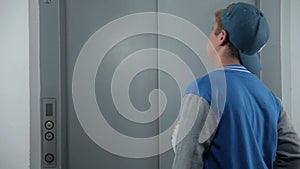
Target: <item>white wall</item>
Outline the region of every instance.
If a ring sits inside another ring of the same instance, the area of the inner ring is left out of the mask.
[[[28,18],[28,4],[27,0],[0,0],[0,79],[1,77],[0,86],[0,169],[29,169],[29,91],[29,41]]]
[[[291,0],[291,29],[290,33],[291,37],[291,106],[292,118],[295,126],[299,134],[300,132],[300,77],[299,73],[300,57],[299,53],[300,41],[300,31],[299,33],[300,27],[300,21],[299,23],[300,11],[299,9],[300,5],[300,1],[298,0]]]
[[[283,102],[287,111],[288,111],[291,117],[295,127],[299,134],[300,134],[300,90],[300,82],[299,69],[300,59],[299,55],[300,37],[300,32],[299,34],[300,26],[299,19],[300,15],[300,11],[297,9],[300,5],[300,0],[291,0],[287,1],[285,0],[281,0],[281,26],[282,30],[281,34],[282,46],[281,58],[282,64],[282,90]]]

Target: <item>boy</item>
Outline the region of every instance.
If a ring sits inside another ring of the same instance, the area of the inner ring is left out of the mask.
[[[300,169],[300,143],[299,138],[287,116],[280,101],[254,74],[259,72],[261,68],[257,54],[267,41],[269,37],[269,29],[268,24],[264,15],[259,9],[252,5],[244,3],[237,3],[229,5],[226,9],[217,11],[215,15],[215,20],[212,31],[210,35],[207,49],[210,57],[219,68],[208,74],[195,80],[187,89],[182,103],[181,116],[177,128],[177,137],[184,135],[187,131],[188,125],[193,125],[185,138],[175,146],[175,156],[173,165],[173,169],[269,169],[277,168],[278,169]],[[221,73],[225,74],[226,82],[226,86],[218,85],[218,80],[212,81],[211,78],[218,79]],[[194,119],[189,119],[193,113],[197,113],[195,123],[189,124]],[[217,84],[213,87],[212,82]],[[221,105],[224,100],[224,106]]]

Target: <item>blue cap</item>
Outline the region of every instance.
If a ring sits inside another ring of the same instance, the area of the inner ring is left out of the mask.
[[[269,27],[266,19],[261,11],[256,7],[252,5],[245,3],[240,2],[238,3],[234,3],[231,13],[227,14],[228,6],[223,12],[222,17],[222,21],[223,27],[228,33],[229,40],[239,51],[241,61],[244,66],[250,71],[255,74],[261,72],[261,65],[259,59],[258,53],[265,45],[269,38]]]

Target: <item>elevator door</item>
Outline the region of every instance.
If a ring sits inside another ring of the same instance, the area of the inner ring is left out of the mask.
[[[207,36],[211,30],[215,11],[235,1],[231,0],[212,0],[208,1],[196,0],[187,1],[177,0],[82,0],[49,1],[41,0],[40,7],[41,37],[41,83],[42,97],[57,97],[58,111],[58,147],[57,168],[76,169],[171,169],[174,155],[171,145],[171,137],[161,136],[161,133],[171,131],[180,109],[182,91],[192,78],[183,78],[189,70],[195,78],[207,73],[205,66],[190,46],[179,39],[168,36],[167,30],[181,32],[189,31],[184,26],[158,24],[165,18],[167,22],[173,23],[179,20],[194,26]],[[256,0],[243,0],[247,2],[254,4]],[[166,34],[157,34],[163,29]],[[202,54],[206,56],[206,50],[201,50]],[[167,14],[172,15],[160,15],[156,12]],[[166,28],[170,25],[174,27]]]

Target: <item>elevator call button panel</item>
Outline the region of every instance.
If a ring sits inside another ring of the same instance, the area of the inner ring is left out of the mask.
[[[56,116],[57,110],[56,99],[54,98],[43,98],[42,101],[41,121],[42,147],[42,158],[41,160],[43,168],[56,168],[57,166],[57,139],[56,135],[57,129],[57,123]]]

